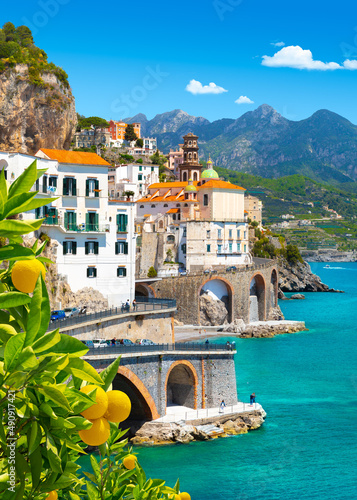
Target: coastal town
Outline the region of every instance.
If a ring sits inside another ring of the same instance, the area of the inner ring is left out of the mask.
[[[355,125],[335,113],[321,108],[308,118],[293,120],[263,102],[254,110],[233,118],[193,116],[180,109],[162,112],[161,102],[148,117],[140,112],[157,90],[162,97],[169,73],[147,65],[145,75],[128,95],[113,96],[110,108],[96,106],[116,79],[112,76],[89,98],[84,89],[79,106],[66,71],[48,60],[47,52],[35,45],[36,23],[33,19],[27,26],[6,22],[0,30],[0,262],[0,497],[6,500],[176,500],[297,498],[292,485],[284,486],[290,469],[312,463],[309,457],[312,431],[319,437],[321,450],[331,438],[331,407],[353,382],[351,352],[342,338],[354,332],[353,324],[340,325],[339,316],[353,309],[356,292],[354,276],[357,258],[357,195],[354,162]],[[192,97],[226,96],[228,88],[191,79],[184,90]],[[301,48],[274,41],[275,56],[263,56],[261,65],[273,68],[285,53]],[[67,8],[55,0],[51,7],[39,5],[49,20],[51,8]],[[239,96],[235,106],[255,104],[247,95]],[[345,60],[341,68],[352,71],[357,61]],[[339,498],[319,491],[310,498]],[[320,406],[320,421],[314,423],[317,402]],[[336,468],[323,457],[321,468]],[[128,64],[123,82],[134,71]],[[246,494],[238,473],[247,480]],[[304,484],[301,497],[309,498]],[[349,410],[343,418],[348,429]],[[220,489],[226,478],[230,487]]]

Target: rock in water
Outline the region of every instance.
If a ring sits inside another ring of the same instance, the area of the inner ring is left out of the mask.
[[[291,300],[292,299],[302,300],[305,299],[305,295],[301,294],[295,294],[291,296]]]
[[[205,326],[214,325],[221,325],[227,323],[228,311],[224,302],[220,300],[214,300],[211,296],[207,294],[200,295],[200,324]]]
[[[77,122],[75,107],[75,101],[70,89],[66,88],[57,78],[54,74],[46,73],[41,74],[44,84],[38,85],[29,82],[28,75],[28,65],[18,64],[15,68],[0,74],[0,150],[7,150],[30,154],[35,154],[40,148],[69,149]]]
[[[319,277],[311,272],[311,268],[307,262],[291,264],[284,260],[279,261],[279,287],[281,292],[315,292],[319,291],[326,292],[331,291],[327,284],[322,283]],[[279,298],[283,298],[281,295]]]

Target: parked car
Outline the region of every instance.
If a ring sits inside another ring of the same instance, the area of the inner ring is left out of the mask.
[[[226,272],[236,271],[237,269],[237,267],[235,266],[231,266],[227,268],[226,267]]]
[[[79,311],[80,312],[78,308],[74,307],[75,308],[65,308],[64,310],[66,318],[74,317],[79,315]]]
[[[99,348],[106,347],[108,346],[107,341],[108,340],[102,339],[94,339],[93,342],[95,348]]]
[[[156,344],[152,341],[148,339],[137,339],[136,342],[137,344],[144,345],[154,345]]]
[[[135,344],[129,339],[126,339],[127,338],[123,339],[119,339],[119,343],[122,345],[125,345],[130,346]]]
[[[94,344],[92,340],[82,340],[82,343],[86,345],[89,348],[94,348]]]
[[[66,317],[64,310],[56,310],[51,313],[51,318],[50,316],[51,321],[55,321],[63,319]]]
[[[183,269],[179,269],[179,274],[182,276],[186,276],[187,274],[187,270]]]

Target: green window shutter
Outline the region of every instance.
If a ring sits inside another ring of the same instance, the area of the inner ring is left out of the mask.
[[[120,214],[117,214],[117,231],[118,231],[122,230],[120,228]]]
[[[87,268],[87,277],[90,277],[90,268]]]
[[[68,178],[64,178],[63,181],[63,194],[64,196],[68,195]]]
[[[123,268],[123,277],[126,277],[126,268]]]
[[[64,215],[64,226],[67,230],[68,226],[68,212],[65,212]]]
[[[86,195],[88,198],[89,194],[89,179],[86,179]]]
[[[98,242],[94,242],[94,254],[98,255],[99,251],[99,244]]]
[[[72,221],[73,230],[74,229],[76,229],[77,221],[76,216],[76,212],[73,212]]]
[[[86,230],[88,230],[89,224],[89,213],[86,213]]]
[[[68,248],[68,243],[69,242],[65,241],[63,243],[63,253],[64,255],[67,254]]]
[[[88,255],[89,253],[89,242],[85,242],[85,254]]]
[[[98,190],[99,188],[99,181],[97,180],[95,180],[95,190]],[[99,192],[97,191],[95,191],[95,197],[99,197]]]
[[[115,244],[115,254],[118,255],[120,251],[119,245],[121,245],[119,244],[121,243],[117,242]]]
[[[124,254],[126,254],[127,256],[128,252],[128,242],[124,242]]]
[[[95,277],[96,279],[97,275],[97,269],[95,268],[93,268],[93,277]]]
[[[99,214],[96,213],[95,216],[95,224],[96,228],[94,229],[98,230],[99,228]]]
[[[76,196],[76,180],[74,177],[72,180],[72,195],[75,196]]]
[[[37,219],[41,218],[40,212],[40,208],[36,208],[35,211],[35,218]]]
[[[77,253],[77,242],[72,242],[72,254],[76,255]]]
[[[125,228],[124,226],[124,231],[127,231],[128,220],[128,216],[126,213],[124,216],[124,222]]]

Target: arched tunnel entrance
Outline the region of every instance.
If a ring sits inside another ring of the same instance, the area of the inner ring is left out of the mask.
[[[172,366],[167,376],[166,383],[166,396],[167,394],[166,406],[183,406],[195,409],[197,408],[197,387],[198,381],[196,372],[193,366],[188,362],[184,360],[180,361],[176,361]]]
[[[250,283],[250,293],[249,316],[249,322],[260,321],[265,321],[265,282],[263,276],[257,273],[252,279]]]
[[[145,283],[136,283],[135,288],[135,297],[146,297],[153,298],[156,296],[154,291],[153,288]]]
[[[232,322],[233,300],[232,286],[228,281],[220,278],[215,278],[208,280],[204,283],[199,291],[200,296],[199,300],[200,312],[200,325],[221,325],[228,322],[228,323]]]
[[[130,435],[133,435],[142,426],[144,422],[160,418],[156,408],[155,402],[143,383],[132,371],[125,367],[120,367],[117,374],[114,379],[112,384],[113,390],[119,390],[127,394],[131,402],[131,412],[127,420],[120,423],[120,428],[125,429],[130,428]]]

